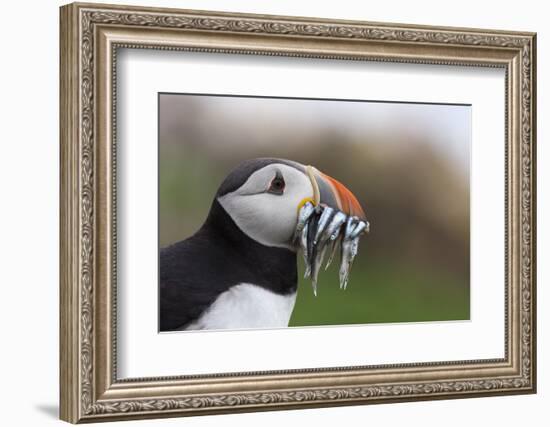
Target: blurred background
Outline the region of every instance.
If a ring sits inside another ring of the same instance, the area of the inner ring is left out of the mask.
[[[471,119],[470,106],[346,101],[159,94],[159,245],[163,247],[190,236],[201,226],[207,215],[215,192],[226,175],[243,160],[258,157],[281,157],[312,165],[344,183],[359,199],[371,224],[371,233],[362,239],[346,292],[338,287],[338,261],[320,275],[318,296],[314,297],[309,280],[303,280],[303,264],[299,265],[298,297],[290,325],[299,326],[451,320],[464,320],[470,318],[469,255],[469,195]]]

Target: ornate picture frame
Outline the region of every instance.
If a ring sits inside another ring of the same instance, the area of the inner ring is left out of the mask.
[[[536,172],[535,167],[536,145],[536,35],[532,33],[314,19],[76,3],[61,7],[60,68],[61,203],[60,236],[60,418],[70,423],[297,408],[528,393],[536,392]],[[166,50],[419,64],[494,67],[505,70],[505,177],[505,308],[504,357],[495,359],[303,369],[267,372],[220,373],[199,376],[117,379],[116,347],[116,260],[117,246],[116,223],[116,74],[117,48]]]

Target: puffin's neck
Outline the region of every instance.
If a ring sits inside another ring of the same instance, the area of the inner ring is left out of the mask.
[[[294,293],[297,288],[297,254],[289,249],[266,246],[252,239],[239,228],[217,200],[214,200],[207,218],[199,233],[207,233],[218,247],[230,254],[234,259],[234,263],[239,266],[238,270],[243,270],[243,282],[254,280],[259,282],[255,284],[281,294]]]

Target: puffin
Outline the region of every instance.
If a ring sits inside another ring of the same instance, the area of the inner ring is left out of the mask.
[[[298,284],[297,270],[297,257],[300,247],[296,238],[296,230],[299,220],[300,209],[306,204],[321,204],[351,217],[364,219],[365,215],[361,205],[351,191],[338,181],[314,168],[291,160],[272,158],[258,158],[245,161],[231,171],[218,188],[204,223],[191,237],[161,249],[159,263],[159,332],[192,330],[276,328],[287,327],[295,304]]]

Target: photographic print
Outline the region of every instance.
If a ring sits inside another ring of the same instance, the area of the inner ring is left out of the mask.
[[[60,419],[74,423],[536,393],[536,34],[531,32],[446,27],[112,5],[74,4],[60,9]]]
[[[159,93],[159,331],[227,330],[382,323],[466,320],[470,318],[470,167],[471,105],[350,100],[261,97],[231,95]]]

